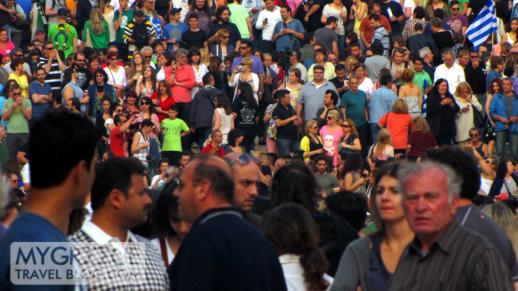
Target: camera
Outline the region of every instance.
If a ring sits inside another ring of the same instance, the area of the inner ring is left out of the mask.
[[[244,66],[243,65],[239,65],[238,67],[238,71],[241,72],[245,71],[244,70]]]

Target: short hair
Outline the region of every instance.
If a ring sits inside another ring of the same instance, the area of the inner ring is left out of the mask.
[[[370,14],[368,19],[370,20],[379,21],[380,21],[380,19],[379,15],[375,14]]]
[[[60,185],[66,180],[71,170],[82,161],[85,161],[88,168],[94,156],[98,138],[94,126],[90,120],[80,115],[69,112],[49,112],[33,124],[28,142],[29,152],[31,163],[31,168],[30,175],[32,187],[42,189]]]
[[[316,64],[313,68],[313,72],[316,70],[326,71],[325,70],[324,66],[320,65],[321,64]]]
[[[208,72],[202,77],[202,81],[204,85],[208,85],[213,79],[214,81],[214,78],[210,72]]]
[[[423,59],[428,55],[432,53],[431,49],[427,46],[428,47],[424,47],[420,49],[419,50],[419,56],[422,60]]]
[[[279,6],[281,10],[282,9],[286,9],[287,12],[291,14],[292,12],[292,10],[290,6],[286,4],[283,4]]]
[[[414,14],[416,19],[421,19],[425,18],[425,9],[423,8],[424,7],[418,6],[414,8],[413,13]]]
[[[306,132],[309,132],[309,128],[315,125],[319,126],[318,125],[318,124],[317,120],[313,119],[309,120],[308,120],[305,125],[305,128]]]
[[[399,98],[397,99],[396,99],[392,107],[392,111],[395,113],[402,114],[407,114],[408,112],[408,107],[406,103],[403,98]]]
[[[374,55],[382,55],[382,54],[384,50],[383,45],[378,41],[374,41],[371,46],[370,49]]]
[[[192,162],[195,162],[192,175],[192,183],[194,186],[198,185],[201,181],[205,180],[209,182],[211,186],[212,191],[215,195],[228,201],[232,201],[234,194],[234,180],[231,174],[231,170],[229,165],[229,171],[225,171],[220,167],[215,165],[210,161],[216,159],[221,159],[221,158],[209,155],[201,155]]]
[[[478,193],[480,186],[480,173],[477,162],[472,154],[464,150],[457,146],[445,146],[435,149],[430,149],[425,152],[425,159],[433,161],[447,165],[453,169],[458,175],[462,177],[462,181],[460,195],[461,198],[466,198],[472,200],[475,198]]]
[[[214,138],[215,137],[217,133],[221,133],[221,131],[222,130],[216,129],[212,131],[210,135],[212,137],[210,138]]]
[[[391,74],[382,74],[379,79],[380,84],[386,86],[392,82],[392,78]]]
[[[334,105],[337,105],[339,98],[338,93],[336,91],[329,89],[325,91],[325,95],[330,94],[331,100],[332,100]]]
[[[125,197],[128,197],[128,193],[131,187],[133,175],[144,175],[145,171],[145,168],[139,160],[134,158],[122,158],[114,157],[98,164],[96,168],[96,176],[92,186],[91,195],[91,206],[94,211],[100,209],[105,203],[110,193],[115,189],[119,190],[124,193]]]
[[[193,13],[189,15],[188,20],[194,19],[198,20],[199,18],[199,16],[197,14]]]
[[[25,63],[23,59],[23,58],[16,57],[11,60],[10,68],[14,71],[18,65],[23,64]]]
[[[454,199],[458,198],[461,191],[461,187],[463,180],[458,174],[447,165],[429,160],[427,160],[418,163],[414,162],[405,162],[401,164],[398,173],[398,179],[401,183],[402,189],[405,199],[408,193],[404,186],[406,182],[410,176],[418,176],[431,170],[431,169],[435,169],[441,171],[445,176],[447,180],[448,195],[448,199],[449,203],[452,203]]]
[[[150,216],[150,223],[153,230],[153,234],[159,238],[164,238],[177,235],[177,233],[171,225],[170,221],[177,222],[181,221],[180,220],[178,198],[172,194],[179,184],[174,180],[165,185],[163,189],[158,196],[153,206]]]
[[[417,31],[422,31],[423,29],[423,25],[420,23],[416,23],[414,26],[414,30]]]
[[[277,90],[274,94],[274,98],[276,99],[279,99],[284,96],[286,95],[290,95],[290,91],[286,89],[281,89]]]
[[[402,73],[400,78],[403,82],[408,83],[412,82],[412,81],[414,77],[414,71],[411,69],[404,69]]]
[[[490,61],[490,68],[494,70],[495,69],[496,69],[499,64],[504,64],[504,59],[500,56],[491,56]]]
[[[360,231],[364,226],[368,209],[368,204],[365,195],[348,191],[342,191],[326,197],[326,204],[328,209],[331,213],[340,217],[347,221],[356,231]]]
[[[340,63],[336,65],[335,68],[335,72],[338,71],[346,70],[346,68],[344,64]]]
[[[333,16],[330,16],[326,19],[326,23],[325,24],[327,25],[338,22],[338,19],[337,18]]]
[[[453,50],[450,48],[444,48],[441,52],[441,57],[444,57],[446,55],[450,55],[454,58],[455,58],[455,54]]]
[[[173,104],[169,107],[169,111],[172,111],[179,112],[179,110],[178,105],[174,104]]]

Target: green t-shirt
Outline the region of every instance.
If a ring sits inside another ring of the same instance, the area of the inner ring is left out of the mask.
[[[67,23],[56,23],[51,25],[50,25],[48,33],[49,40],[51,41],[56,49],[64,51],[65,59],[72,54],[74,49],[73,44],[73,40],[77,39],[78,35],[76,29],[71,25]]]
[[[89,20],[85,22],[82,38],[83,41],[86,42],[87,36],[87,32],[89,32],[90,40],[91,38],[92,47],[95,49],[104,49],[108,48],[109,38],[109,30],[108,23],[105,21],[102,22],[103,31],[100,35],[96,34],[94,30],[90,21],[91,20]]]
[[[231,14],[229,21],[230,22],[236,25],[240,33],[241,37],[241,38],[246,39],[250,38],[250,34],[246,20],[246,18],[250,16],[249,15],[248,11],[241,5],[233,3],[227,5]]]
[[[425,89],[433,85],[432,81],[429,75],[426,71],[425,72],[424,70],[419,73],[419,72],[414,71],[414,75],[413,82],[415,84],[421,88],[425,91]],[[425,88],[424,84],[426,80],[426,88]]]
[[[7,132],[10,133],[29,133],[29,122],[23,115],[21,108],[16,108],[12,113],[8,121]],[[10,110],[14,103],[14,99],[10,98],[5,101],[4,111]],[[27,98],[23,98],[22,103],[22,107],[30,109],[31,107],[31,101]]]
[[[178,118],[173,119],[167,118],[161,122],[161,127],[164,135],[164,139],[162,149],[162,151],[171,151],[182,152],[181,133],[189,130],[188,126],[182,119]]]
[[[119,29],[116,32],[116,43],[124,43],[123,38],[124,31],[127,24],[133,19],[134,15],[134,11],[133,9],[129,9],[122,12],[122,18]],[[119,12],[117,9],[114,14],[114,22],[118,21],[119,17]]]

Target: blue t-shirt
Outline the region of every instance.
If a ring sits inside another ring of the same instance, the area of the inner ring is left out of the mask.
[[[10,247],[12,242],[67,242],[67,238],[59,229],[44,218],[38,215],[30,213],[21,213],[9,228],[0,242],[0,290],[74,290],[75,285],[65,285],[61,286],[57,285],[48,286],[34,285],[12,285],[10,278]]]
[[[163,38],[166,40],[170,40],[174,39],[178,42],[181,41],[181,37],[184,32],[188,30],[188,26],[184,23],[179,23],[175,24],[171,23],[169,23],[164,27],[163,32]]]
[[[32,105],[32,120],[34,121],[40,119],[48,108],[51,107],[49,103],[44,104],[42,103],[34,103],[32,97],[33,94],[42,94],[46,95],[51,94],[52,90],[52,86],[48,83],[44,83],[42,86],[38,81],[34,81],[30,83],[29,88],[29,95]]]
[[[294,35],[290,34],[286,34],[277,38],[276,42],[276,50],[281,52],[288,48],[288,50],[296,50],[300,49],[300,42]],[[273,35],[278,34],[282,29],[286,28],[291,29],[297,32],[301,33],[305,33],[304,27],[300,21],[294,18],[291,22],[285,23],[282,21],[277,22],[274,28]]]
[[[392,111],[392,107],[394,103],[398,98],[394,92],[385,86],[383,86],[373,92],[369,104],[369,111],[370,115],[369,118],[369,123],[377,123],[380,118],[385,114]]]
[[[353,92],[349,90],[343,94],[341,101],[339,106],[346,108],[347,117],[353,120],[356,126],[361,126],[367,123],[365,115],[365,109],[367,106],[367,98],[366,93],[361,90],[356,91],[358,92]]]

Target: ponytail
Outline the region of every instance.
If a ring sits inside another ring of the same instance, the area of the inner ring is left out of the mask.
[[[329,284],[323,277],[329,265],[329,264],[324,253],[320,248],[316,247],[308,247],[304,252],[300,258],[300,263],[304,271],[304,277],[306,286],[308,290],[317,291],[322,291],[326,290],[329,286]]]

